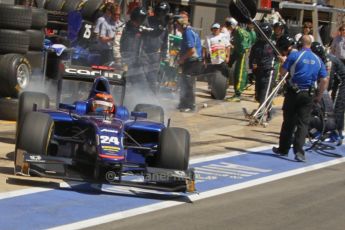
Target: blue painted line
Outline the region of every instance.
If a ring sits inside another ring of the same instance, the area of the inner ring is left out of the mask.
[[[110,214],[161,202],[162,200],[155,199],[155,196],[145,198],[141,197],[125,196],[103,193],[94,193],[69,190],[61,190],[57,189],[43,192],[9,198],[0,200],[0,217],[1,229],[43,229],[50,228]],[[284,172],[334,160],[335,158],[312,152],[307,152],[307,163],[301,163],[293,160],[293,153],[287,158],[280,157],[273,154],[270,149],[256,152],[248,152],[244,154],[193,164],[192,167],[196,168],[198,179],[197,188],[200,193],[257,179]],[[345,157],[345,145],[338,148],[333,152]]]

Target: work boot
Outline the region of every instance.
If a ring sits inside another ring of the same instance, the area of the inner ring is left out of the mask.
[[[231,97],[226,99],[226,101],[231,102],[240,102],[241,100],[239,96],[234,95],[234,96]]]
[[[299,162],[306,162],[306,159],[304,153],[298,152],[296,152],[295,155],[295,160]]]
[[[273,153],[274,153],[280,156],[288,156],[288,152],[283,151],[278,147],[273,147],[272,149]]]

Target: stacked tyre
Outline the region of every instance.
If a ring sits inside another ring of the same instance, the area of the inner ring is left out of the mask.
[[[17,116],[17,99],[21,91],[25,90],[28,86],[30,82],[32,73],[32,68],[35,67],[42,68],[42,64],[44,35],[44,29],[47,20],[44,21],[44,15],[47,19],[46,13],[40,9],[37,12],[35,9],[28,7],[5,4],[0,4],[0,90],[0,119],[15,120]]]

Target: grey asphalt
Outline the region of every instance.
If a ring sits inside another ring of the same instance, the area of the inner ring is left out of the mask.
[[[276,229],[318,229],[341,230],[345,229],[345,216],[344,212],[345,198],[345,164],[330,167],[304,174],[211,198],[199,201],[192,204],[185,204],[175,207],[93,227],[90,229],[138,229],[142,230],[171,229],[177,230],[190,229],[241,229],[261,229],[265,230]],[[198,111],[193,114],[182,114],[175,111],[175,104],[165,103],[166,115],[172,118],[172,126],[185,127],[190,131],[192,138],[191,155],[210,155],[232,151],[244,151],[249,148],[277,143],[281,122],[281,101],[274,105],[276,113],[274,119],[266,129],[260,126],[248,126],[248,121],[244,117],[241,110],[244,106],[251,111],[258,106],[253,99],[253,91],[251,90],[245,95],[240,103],[233,103],[212,100],[207,94],[197,92]],[[7,178],[13,175],[13,159],[15,128],[15,123],[0,121],[0,192],[12,191],[23,188],[32,188],[29,184],[21,185],[7,184]],[[207,103],[207,108],[202,106]]]
[[[216,229],[237,230],[275,230],[279,229],[290,230],[345,230],[345,164],[338,165],[272,182],[203,200],[198,201],[192,204],[184,204],[179,206],[141,215],[94,227],[89,229],[107,230],[105,229],[148,230],[158,229],[171,230],[212,230]]]

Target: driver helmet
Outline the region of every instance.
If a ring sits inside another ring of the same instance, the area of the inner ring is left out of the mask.
[[[114,100],[111,94],[103,93],[97,93],[92,100],[91,109],[92,112],[101,113],[114,113],[115,109],[114,102]]]

